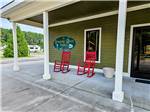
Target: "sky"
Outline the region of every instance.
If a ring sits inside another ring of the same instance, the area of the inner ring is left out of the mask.
[[[18,24],[20,27],[22,31],[28,31],[32,32],[41,33],[43,34],[43,29],[41,28],[31,26],[23,24]],[[0,28],[11,29],[12,29],[12,23],[10,22],[6,19],[2,18],[0,18]],[[0,8],[1,8],[11,2],[15,0],[0,0]]]
[[[19,27],[20,25],[21,30],[24,31],[28,31],[32,32],[41,33],[43,34],[43,29],[41,28],[35,27],[28,25],[22,24],[18,24]],[[12,29],[12,23],[7,20],[8,19],[0,18],[0,28],[11,29]]]
[[[13,1],[14,0],[1,0],[0,3],[0,8],[4,6]]]

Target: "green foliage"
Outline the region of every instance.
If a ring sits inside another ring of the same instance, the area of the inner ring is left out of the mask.
[[[23,57],[28,56],[29,53],[27,45],[39,45],[42,49],[44,45],[43,46],[44,42],[43,44],[43,35],[39,33],[28,32],[22,31],[21,30],[18,26],[17,28],[17,35],[18,49],[18,53],[19,57]],[[0,31],[1,43],[0,43],[3,47],[5,45],[7,46],[4,51],[4,54],[3,52],[4,57],[13,57],[13,43],[12,30],[10,29],[4,29],[2,28],[0,29],[1,33]]]
[[[3,52],[4,57],[13,57],[13,40],[11,35],[8,35],[7,39],[8,37],[7,42],[6,44],[8,46],[5,48],[4,53]]]
[[[26,40],[24,34],[18,26],[17,27],[17,35],[18,49],[18,56],[21,57],[25,57],[29,55],[28,50],[29,52],[28,48],[28,45]],[[4,53],[3,52],[4,57],[13,57],[13,40],[12,33],[8,33],[10,34],[7,34],[7,42],[5,39],[5,42],[3,43],[5,43],[7,47],[5,48]]]
[[[9,29],[0,29],[1,33],[0,32],[1,42],[2,45],[6,45],[6,44],[8,40],[11,36],[12,34],[11,33],[13,32]]]
[[[25,36],[26,39],[29,45],[39,45],[42,49],[43,47],[43,35],[39,33],[28,32],[24,32]]]
[[[18,26],[17,29],[17,36],[18,48],[18,52],[19,50],[18,55],[20,57],[25,57],[29,55],[28,43],[27,42],[25,38],[25,35],[24,34]]]

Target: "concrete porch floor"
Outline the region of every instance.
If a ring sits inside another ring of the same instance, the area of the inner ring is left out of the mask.
[[[150,111],[150,85],[148,84],[138,83],[134,81],[134,79],[126,77],[123,78],[123,89],[125,93],[125,98],[123,102],[123,103],[116,102],[112,100],[111,99],[111,95],[113,91],[114,87],[114,79],[108,79],[104,77],[102,73],[96,73],[96,75],[95,76],[91,78],[87,78],[86,75],[78,76],[75,69],[70,69],[72,70],[68,73],[62,74],[61,72],[55,73],[53,71],[53,66],[50,66],[50,72],[52,75],[52,80],[44,80],[42,79],[43,71],[43,61],[36,61],[32,62],[28,62],[20,63],[20,68],[22,69],[18,72],[13,72],[12,68],[12,64],[3,64],[2,67],[2,76],[6,75],[9,77],[14,78],[18,80],[24,81],[25,83],[29,83],[48,90],[52,91],[56,94],[62,95],[71,99],[78,101],[82,103],[88,104],[91,106],[104,110],[112,112],[130,112],[130,99],[129,97],[131,96],[133,101],[134,107],[135,112],[143,112]],[[2,85],[3,81],[7,81],[2,79]],[[2,87],[3,90],[3,85]]]

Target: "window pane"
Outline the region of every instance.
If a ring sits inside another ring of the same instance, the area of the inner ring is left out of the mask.
[[[91,31],[86,31],[86,51],[96,51],[97,55],[97,57],[96,61],[100,61],[98,60],[99,54],[99,32],[100,34],[99,30],[89,30]]]

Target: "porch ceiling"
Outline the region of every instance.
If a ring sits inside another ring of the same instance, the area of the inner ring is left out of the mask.
[[[116,10],[118,9],[119,2],[117,1],[81,1],[76,3],[63,7],[60,8],[49,12],[49,24],[52,24],[65,21],[74,19],[82,17],[91,16],[91,15],[103,13]],[[146,1],[128,1],[128,8],[131,7],[140,5],[148,3],[150,3],[150,2]],[[26,19],[32,21],[39,23],[42,23],[43,22],[43,18],[42,14]]]

